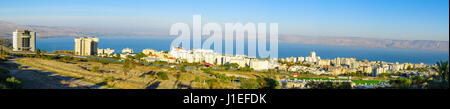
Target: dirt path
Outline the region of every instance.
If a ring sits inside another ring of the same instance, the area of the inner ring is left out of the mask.
[[[41,70],[33,67],[16,62],[16,59],[9,59],[6,65],[1,65],[0,67],[3,67],[9,69],[13,76],[22,80],[23,81],[24,89],[108,89],[110,88],[83,81],[73,78],[64,76],[50,72]],[[20,65],[24,67],[21,69],[17,69],[16,65]]]

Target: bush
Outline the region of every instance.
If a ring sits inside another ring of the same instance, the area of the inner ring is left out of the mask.
[[[277,80],[270,78],[267,77],[263,78],[259,78],[256,80],[260,83],[260,87],[263,89],[275,89],[278,85],[279,87],[279,84]]]
[[[181,66],[180,71],[183,72],[187,72],[184,66]]]
[[[208,85],[210,89],[212,89],[218,86],[217,81],[218,83],[218,80],[213,78],[211,79],[206,80],[206,82]]]
[[[196,76],[194,80],[194,82],[200,82],[200,80],[199,76]]]
[[[247,66],[245,67],[240,67],[239,70],[241,71],[245,71],[249,72],[253,71],[253,69]]]
[[[13,77],[9,77],[11,78],[7,78],[6,81],[6,86],[13,89],[20,89],[22,86],[22,82]]]
[[[230,82],[231,81],[231,77],[225,75],[223,74],[216,73],[212,74],[214,75],[222,82]]]
[[[0,85],[0,89],[8,89],[5,85],[1,84]]]
[[[203,72],[208,74],[212,74],[212,72],[210,68],[206,68],[201,70],[203,71]]]
[[[1,68],[0,69],[0,81],[2,81],[9,77],[9,70]]]
[[[431,89],[449,89],[449,82],[447,80],[443,81],[437,80],[432,80],[428,82],[430,83],[429,84],[428,88]]]
[[[351,86],[351,82],[310,82],[306,84],[308,85],[306,86],[308,86],[312,89],[349,89],[353,88]]]
[[[169,79],[166,72],[158,72],[157,75],[159,79],[164,80],[168,80]]]
[[[99,67],[97,66],[93,66],[92,69],[93,72],[99,72]]]
[[[103,79],[105,80],[102,81],[107,82],[112,82],[116,80],[117,79],[112,76],[109,76]]]
[[[240,87],[243,89],[257,89],[261,88],[257,81],[253,79],[246,79],[242,80]]]
[[[17,79],[16,78],[11,76],[9,72],[10,71],[6,69],[0,68],[0,89],[18,89],[22,88],[22,82]]]
[[[389,73],[383,73],[379,74],[379,77],[390,77],[392,75]]]

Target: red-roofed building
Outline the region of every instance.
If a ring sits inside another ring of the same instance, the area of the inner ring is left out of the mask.
[[[212,65],[212,64],[205,62],[203,64],[208,67]]]

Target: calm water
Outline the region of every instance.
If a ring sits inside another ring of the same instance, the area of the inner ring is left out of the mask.
[[[278,54],[280,58],[294,56],[307,56],[310,51],[316,51],[318,56],[319,56],[323,59],[333,59],[337,57],[353,57],[357,59],[366,59],[372,61],[401,62],[400,63],[406,62],[417,63],[422,62],[426,64],[433,64],[441,60],[449,60],[449,55],[448,51],[432,51],[422,50],[402,49],[380,48],[351,47],[338,47],[334,46],[314,45],[299,44],[287,43],[279,43],[279,54]],[[139,52],[144,49],[148,48],[157,50],[159,51],[164,50],[169,51],[171,42],[174,38],[154,37],[100,37],[99,44],[99,48],[110,48],[116,50],[116,52],[120,52],[124,48],[131,48],[135,50],[135,52]],[[74,46],[74,37],[58,37],[54,38],[38,39],[37,42],[37,48],[40,48],[42,50],[46,50],[50,52],[54,50],[73,50]]]

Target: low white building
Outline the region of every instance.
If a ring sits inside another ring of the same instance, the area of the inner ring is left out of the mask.
[[[174,58],[181,59],[186,59],[188,58],[188,54],[190,54],[188,51],[183,48],[179,47],[172,47],[170,51],[169,50],[169,54],[171,54]]]
[[[133,54],[134,52],[134,50],[130,48],[125,48],[123,49],[122,50],[122,54]]]
[[[124,59],[128,57],[129,56],[135,56],[137,54],[131,54],[127,53],[125,54],[120,54],[121,59]]]
[[[97,52],[98,56],[107,56],[112,57],[115,51],[114,49],[107,48],[105,49],[97,49],[98,54]]]
[[[186,50],[182,48],[178,47],[172,47],[170,51],[169,50],[169,54],[173,56],[174,58],[183,60],[184,62],[191,63],[201,63],[205,62],[210,64],[219,65],[223,65],[228,64],[235,63],[239,65],[239,67],[243,67],[250,66],[251,60],[248,56],[244,55],[233,55],[227,54],[225,55],[217,53],[214,53],[214,51],[209,49],[200,49]],[[278,59],[274,58],[276,59],[269,60],[265,60],[260,62],[255,62],[253,66],[254,68],[255,69],[260,70],[265,70],[278,67]],[[291,59],[294,61],[298,61],[296,57],[295,57]]]
[[[252,69],[261,71],[262,70],[268,70],[270,66],[270,65],[269,61],[265,60],[258,60],[254,59],[256,60],[251,60],[250,63],[250,68],[252,68]]]
[[[147,55],[149,54],[153,54],[157,52],[156,50],[150,49],[143,49],[142,52]]]

